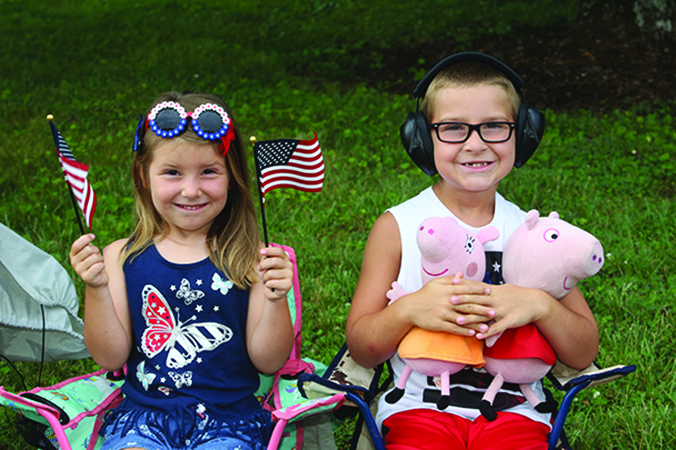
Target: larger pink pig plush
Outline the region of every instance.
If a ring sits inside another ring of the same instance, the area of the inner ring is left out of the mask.
[[[503,278],[505,282],[524,287],[541,289],[557,299],[563,298],[581,280],[597,273],[603,265],[603,249],[599,240],[587,232],[560,219],[558,213],[553,212],[547,217],[540,217],[537,209],[527,213],[525,222],[515,230],[508,240],[503,251]],[[483,354],[486,361],[484,369],[495,377],[481,402],[480,411],[488,420],[495,420],[497,414],[491,406],[496,394],[504,382],[518,383],[525,397],[539,412],[552,412],[556,406],[552,399],[543,403],[532,390],[529,384],[544,377],[556,360],[555,353],[533,323],[524,327],[508,330],[498,337],[487,339]]]
[[[399,355],[406,364],[395,389],[386,396],[386,401],[393,404],[403,396],[407,380],[413,370],[427,376],[440,376],[442,396],[437,400],[437,407],[442,410],[448,407],[450,400],[449,376],[459,371],[468,365],[479,367],[483,366],[483,342],[473,337],[468,337],[442,332],[436,332],[414,327],[401,341],[398,348]],[[464,228],[452,217],[435,217],[424,220],[417,231],[416,241],[421,252],[421,277],[424,284],[435,278],[454,275],[461,271],[466,279],[481,281],[485,274],[485,253],[481,244],[496,239],[499,235],[497,228],[491,226],[483,229],[476,235]],[[387,295],[391,303],[407,293],[395,282]]]

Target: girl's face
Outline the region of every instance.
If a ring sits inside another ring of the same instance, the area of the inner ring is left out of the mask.
[[[206,234],[214,220],[223,209],[227,201],[229,174],[225,164],[225,160],[218,148],[217,144],[208,143],[202,144],[186,142],[177,138],[162,140],[154,150],[153,159],[148,169],[149,179],[143,183],[150,191],[153,203],[158,212],[167,221],[170,236],[178,234],[187,234],[197,232]]]
[[[484,143],[477,131],[473,131],[467,141],[457,144],[450,144],[439,141],[433,130],[434,154],[435,163],[441,177],[451,189],[467,192],[483,192],[489,190],[496,190],[499,181],[511,171],[515,158],[515,141],[514,132],[508,141],[501,143]],[[447,122],[462,122],[472,124],[496,121],[515,122],[508,96],[503,88],[491,85],[480,84],[469,87],[458,87],[446,88],[438,92],[435,112],[430,123]]]

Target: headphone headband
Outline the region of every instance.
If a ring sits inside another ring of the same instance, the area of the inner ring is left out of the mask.
[[[422,98],[426,93],[429,86],[435,77],[444,69],[452,65],[467,61],[474,61],[486,64],[491,66],[503,73],[512,83],[518,92],[522,93],[525,85],[522,79],[509,67],[495,58],[485,54],[476,52],[463,52],[449,56],[440,62],[435,66],[424,76],[415,89],[413,93],[416,98]]]

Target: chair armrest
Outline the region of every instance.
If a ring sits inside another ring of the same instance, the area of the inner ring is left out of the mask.
[[[625,376],[635,371],[637,365],[619,365],[607,368],[602,368],[595,363],[593,363],[585,369],[581,370],[571,368],[558,361],[547,376],[557,389],[566,391],[577,385],[584,383],[589,382],[588,387],[609,383]]]

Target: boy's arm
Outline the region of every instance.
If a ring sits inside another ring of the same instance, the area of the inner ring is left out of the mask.
[[[588,367],[594,360],[598,354],[599,342],[599,335],[597,323],[582,293],[576,286],[573,290],[559,301],[552,298],[546,302],[547,312],[539,319],[534,322],[538,328],[552,346],[559,360],[570,367],[581,369]]]
[[[388,301],[386,293],[397,278],[401,259],[401,245],[398,227],[392,214],[386,213],[377,219],[371,230],[366,245],[359,279],[351,305],[346,327],[346,340],[351,355],[355,361],[366,367],[373,367],[390,358],[396,351],[399,342],[411,326],[404,317],[398,314],[399,309],[395,307],[403,298],[393,304],[391,308],[386,308]]]
[[[435,331],[442,331],[470,336],[477,331],[488,329],[483,323],[491,317],[489,308],[458,306],[452,305],[453,295],[468,294],[480,295],[485,293],[485,287],[477,285],[458,285],[452,276],[432,280],[416,292],[405,295],[389,306],[386,294],[398,277],[401,261],[401,243],[399,229],[395,219],[390,213],[384,213],[374,224],[367,242],[360,276],[349,313],[346,330],[347,345],[354,360],[365,367],[372,367],[385,361],[394,355],[400,341],[413,326]],[[464,321],[462,326],[457,322],[460,317]]]

